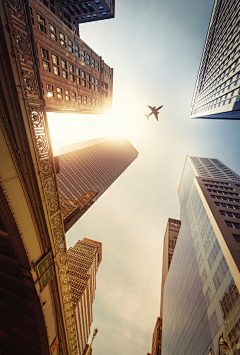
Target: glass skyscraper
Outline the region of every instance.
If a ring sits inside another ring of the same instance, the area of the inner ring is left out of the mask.
[[[220,332],[224,332],[224,337],[230,349],[229,355],[236,355],[240,353],[240,299],[239,295],[240,289],[240,177],[218,160],[205,158],[187,157],[185,163],[179,189],[179,194],[181,226],[164,289],[163,308],[162,355],[201,355],[209,353],[209,345],[217,350]]]
[[[73,144],[61,147],[59,151],[55,152],[55,163],[57,175],[58,186],[60,197],[65,230],[67,232],[73,225],[106,190],[122,173],[135,159],[138,155],[137,151],[125,137],[110,136]]]
[[[235,0],[215,0],[204,47],[191,106],[191,118],[222,119],[240,119],[240,89],[240,40],[240,33],[239,18],[240,2]]]

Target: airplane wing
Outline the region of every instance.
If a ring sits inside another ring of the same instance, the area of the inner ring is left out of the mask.
[[[154,112],[151,112],[148,116],[152,115]]]
[[[154,108],[148,105],[148,106],[152,111],[153,109]]]
[[[155,117],[158,122],[158,115],[159,114],[155,113]]]
[[[160,105],[157,109],[157,111],[163,107],[163,104],[161,107]]]

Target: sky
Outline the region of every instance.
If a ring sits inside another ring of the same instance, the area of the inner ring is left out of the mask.
[[[239,121],[201,120],[190,120],[190,106],[214,0],[140,0],[136,1],[116,0],[115,19],[80,25],[81,38],[114,69],[113,81],[113,98],[112,115],[80,115],[48,114],[50,131],[53,147],[113,134],[126,136],[139,152],[139,156],[115,182],[66,234],[68,248],[72,246],[80,239],[87,238],[101,242],[103,246],[103,258],[97,273],[97,286],[93,308],[93,328],[97,327],[99,331],[93,343],[93,355],[145,355],[151,351],[152,335],[157,317],[159,316],[162,263],[163,239],[168,218],[179,218],[178,189],[181,175],[186,155],[219,159],[234,171],[240,175],[240,166]],[[147,105],[156,106],[163,105],[158,122],[151,115],[149,123],[144,115],[149,112]]]

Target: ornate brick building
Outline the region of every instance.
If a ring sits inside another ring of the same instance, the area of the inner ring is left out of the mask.
[[[44,3],[38,0],[30,0],[30,11],[32,19],[34,37],[36,45],[40,73],[46,106],[47,112],[88,113],[109,113],[112,103],[113,81],[113,69],[79,37],[79,22],[78,17],[74,17],[74,13],[69,6],[63,7],[55,1],[51,0],[49,5],[48,0],[44,0]],[[71,8],[78,6],[73,4]]]

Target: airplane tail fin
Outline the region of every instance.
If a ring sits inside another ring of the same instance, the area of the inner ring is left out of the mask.
[[[147,118],[149,122],[149,116],[145,114],[145,115]]]

